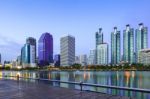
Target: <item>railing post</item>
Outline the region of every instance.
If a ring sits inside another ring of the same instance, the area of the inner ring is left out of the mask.
[[[17,74],[17,81],[19,81],[19,74]]]
[[[80,91],[83,91],[82,87],[84,86],[82,86],[83,82],[80,82]]]

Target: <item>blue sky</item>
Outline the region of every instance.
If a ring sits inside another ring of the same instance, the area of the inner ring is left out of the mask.
[[[60,37],[61,37],[67,34],[70,34],[76,37],[76,55],[83,54],[89,54],[89,50],[95,48],[95,32],[101,27],[103,28],[104,36],[104,41],[110,45],[110,34],[114,26],[117,26],[120,31],[122,37],[122,32],[126,24],[130,24],[132,28],[137,28],[139,23],[142,22],[150,29],[150,10],[149,3],[150,5],[150,0],[1,0],[0,3],[0,51],[3,60],[11,60],[16,58],[16,56],[20,55],[20,50],[24,43],[27,37],[34,37],[38,40],[42,33],[46,32],[50,32],[53,36],[54,40],[54,54],[59,53],[60,43]]]

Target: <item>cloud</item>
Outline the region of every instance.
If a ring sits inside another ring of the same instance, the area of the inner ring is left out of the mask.
[[[11,38],[8,38],[4,36],[0,35],[0,52],[2,55],[2,60],[4,61],[5,60],[9,60],[16,59],[16,57],[20,54],[21,46],[24,44],[21,44]]]

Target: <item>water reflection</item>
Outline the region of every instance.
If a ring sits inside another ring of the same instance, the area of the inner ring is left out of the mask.
[[[42,78],[55,80],[70,81],[81,82],[97,84],[108,85],[119,86],[128,87],[139,88],[143,88],[150,89],[149,80],[150,82],[150,72],[144,71],[107,71],[103,72],[93,71],[61,71],[63,72],[57,71],[50,71],[52,72],[44,71],[36,72],[22,71],[18,72],[14,71],[0,71],[0,79],[2,79],[2,76],[6,75],[10,76],[14,76],[19,75],[23,77],[30,78]],[[138,92],[131,92],[127,91],[110,89],[94,87],[90,87],[84,86],[84,90],[90,90],[94,91],[103,92],[116,95],[127,96],[133,97],[137,99],[150,99],[150,94],[146,94]],[[75,89],[79,89],[81,88],[77,85],[68,84],[60,83],[50,82],[50,85],[63,87]],[[23,79],[21,80],[36,82],[35,80],[27,79]],[[12,77],[12,79],[16,80],[17,79]],[[48,83],[47,81],[46,83]]]

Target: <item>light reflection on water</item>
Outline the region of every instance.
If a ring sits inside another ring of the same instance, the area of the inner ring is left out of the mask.
[[[35,78],[41,78],[57,80],[65,81],[69,81],[82,82],[80,81],[87,83],[99,84],[106,85],[110,85],[126,87],[141,88],[146,89],[150,89],[150,83],[149,85],[150,79],[150,72],[146,71],[102,71],[63,71],[49,71],[51,72],[45,71],[36,72],[22,71],[19,72],[15,71],[0,71],[0,79],[2,79],[2,76],[6,75],[10,76],[14,76],[19,75],[23,77],[30,78],[28,77]],[[120,90],[111,89],[92,87],[88,87],[84,86],[84,90],[88,90],[102,92],[117,95],[134,97],[136,99],[150,99],[150,94],[148,94],[137,92],[132,92]],[[81,88],[77,85],[70,85],[62,83],[49,83],[53,85],[54,86],[56,86],[79,89]],[[22,80],[29,81],[29,80],[30,79],[24,79]],[[16,80],[17,79],[12,77],[12,79]],[[35,80],[31,80],[30,81],[35,82]]]

